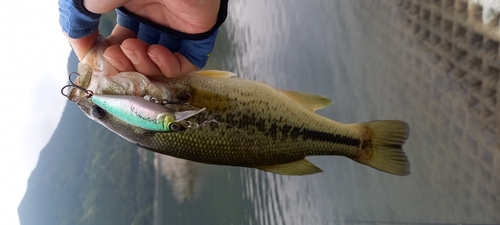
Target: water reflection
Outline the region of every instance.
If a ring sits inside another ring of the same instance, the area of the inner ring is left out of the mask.
[[[181,163],[169,162],[162,164],[169,169],[162,174],[172,182],[180,184],[176,192],[175,184],[170,186],[176,197],[175,205],[161,181],[157,185],[158,193],[157,223],[192,224],[202,221],[206,224],[326,224],[435,223],[500,223],[500,163],[497,92],[499,86],[498,40],[482,33],[478,23],[463,17],[463,0],[425,1],[364,1],[236,0],[230,3],[229,16],[208,67],[233,71],[241,77],[262,81],[279,88],[314,93],[330,97],[336,104],[318,112],[335,120],[346,123],[367,121],[377,119],[399,119],[407,121],[411,127],[410,139],[404,147],[412,165],[412,174],[404,178],[383,173],[340,157],[309,157],[310,161],[324,170],[323,174],[301,177],[281,176],[253,169],[200,165],[194,167],[185,161]],[[475,9],[465,3],[465,8]]]
[[[454,31],[464,28],[467,35],[477,39],[474,29],[467,30],[468,23],[454,22],[455,14],[446,14],[448,4],[459,8],[459,1],[384,1],[317,1],[313,2],[293,1],[232,1],[228,25],[233,43],[237,46],[235,64],[227,63],[222,66],[233,69],[241,76],[266,82],[276,87],[311,92],[331,97],[336,104],[320,113],[342,122],[358,122],[376,119],[401,119],[411,123],[412,133],[405,148],[412,164],[412,175],[402,178],[384,174],[338,157],[324,158],[312,158],[312,162],[325,170],[324,174],[306,177],[286,177],[245,169],[241,172],[245,190],[244,197],[253,202],[253,217],[257,224],[320,224],[342,222],[376,222],[467,223],[500,223],[500,181],[495,172],[500,171],[500,162],[497,127],[498,113],[494,113],[497,93],[490,87],[498,87],[498,59],[489,60],[487,53],[475,55],[473,46],[463,46],[466,40],[447,36],[448,25]],[[470,50],[467,61],[456,61],[454,54],[439,51],[443,48]],[[426,29],[420,18],[442,17],[438,25]],[[485,78],[479,73],[472,73],[478,63],[493,74]],[[499,46],[496,40],[480,39],[482,43]],[[498,55],[498,47],[492,50]]]
[[[198,163],[165,155],[155,154],[154,163],[156,171],[162,176],[167,179],[175,197],[179,203],[181,203],[192,200],[198,195],[201,187],[201,181],[199,177],[199,172]]]

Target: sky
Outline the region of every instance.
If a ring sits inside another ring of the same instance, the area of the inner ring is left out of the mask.
[[[1,72],[0,95],[2,99],[2,104],[0,116],[0,131],[3,151],[0,151],[0,179],[2,183],[0,187],[0,210],[2,214],[1,224],[19,224],[17,208],[26,190],[28,177],[36,165],[40,151],[47,144],[61,117],[66,100],[60,93],[60,88],[67,83],[67,61],[71,48],[62,33],[58,21],[58,8],[57,1],[37,1],[21,0],[19,1],[0,1],[0,26],[3,30],[0,39],[0,58]]]

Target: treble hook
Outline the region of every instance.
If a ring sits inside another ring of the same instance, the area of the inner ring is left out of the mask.
[[[86,93],[88,98],[92,97],[93,93],[91,90],[88,90],[74,83],[71,78],[72,75],[75,74],[78,76],[80,76],[77,72],[73,72],[69,74],[69,80],[70,84],[63,86],[61,90],[61,94],[66,97],[69,97],[68,94],[64,93],[64,89],[68,88],[69,87],[73,87],[79,89],[84,92]]]

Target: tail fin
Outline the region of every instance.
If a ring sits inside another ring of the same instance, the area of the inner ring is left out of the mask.
[[[409,127],[407,123],[403,121],[393,120],[382,120],[378,121],[373,121],[360,124],[365,129],[364,134],[362,148],[363,148],[363,152],[360,157],[354,160],[358,162],[388,173],[402,176],[410,174],[410,164],[402,148],[409,135]]]

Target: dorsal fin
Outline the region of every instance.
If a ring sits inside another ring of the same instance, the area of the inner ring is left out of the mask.
[[[219,78],[229,78],[235,76],[236,76],[236,74],[228,71],[214,70],[201,70],[193,72],[203,76]]]
[[[321,109],[333,103],[332,102],[331,100],[325,97],[313,94],[306,93],[294,91],[284,90],[278,90],[282,93],[297,101],[299,103],[305,107],[310,109],[313,111],[317,111],[315,110]]]
[[[303,159],[298,161],[293,162],[274,165],[266,166],[261,166],[255,167],[258,169],[264,170],[265,171],[283,175],[307,175],[322,172],[322,170],[307,160]]]

